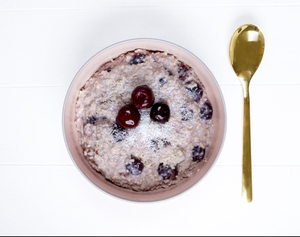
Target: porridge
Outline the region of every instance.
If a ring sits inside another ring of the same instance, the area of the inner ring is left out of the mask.
[[[138,49],[132,52],[125,53],[101,66],[80,90],[76,104],[76,118],[75,122],[78,133],[80,145],[83,149],[84,155],[91,166],[108,180],[121,187],[137,191],[146,191],[169,187],[192,175],[197,172],[196,165],[200,162],[206,162],[206,153],[209,148],[213,131],[213,125],[212,121],[213,109],[209,101],[205,88],[192,68],[180,61],[173,55],[162,52],[155,52],[142,49]]]

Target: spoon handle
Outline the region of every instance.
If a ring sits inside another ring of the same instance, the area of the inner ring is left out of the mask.
[[[250,120],[250,107],[249,86],[249,82],[247,83],[243,83],[244,85],[244,108],[243,129],[243,164],[242,171],[243,169],[242,190],[242,195],[244,200],[249,204],[252,200],[252,174],[251,153],[251,141]]]

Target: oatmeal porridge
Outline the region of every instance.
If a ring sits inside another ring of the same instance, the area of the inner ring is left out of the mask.
[[[121,187],[137,191],[146,191],[169,187],[192,175],[197,172],[196,165],[200,162],[206,162],[206,153],[210,146],[213,129],[212,117],[213,110],[204,86],[192,68],[180,61],[173,55],[163,52],[157,52],[140,49],[125,53],[101,66],[80,90],[76,104],[76,118],[75,122],[78,133],[80,145],[83,149],[84,155],[91,166],[108,180]]]

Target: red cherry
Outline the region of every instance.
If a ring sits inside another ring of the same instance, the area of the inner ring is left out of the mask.
[[[140,119],[140,114],[138,110],[134,106],[130,105],[125,105],[120,109],[116,119],[116,121],[120,126],[124,128],[131,129],[137,127],[139,123]]]
[[[131,98],[134,105],[137,109],[144,109],[149,108],[153,105],[155,98],[153,93],[151,89],[146,85],[144,85],[136,87],[132,93],[132,94]]]

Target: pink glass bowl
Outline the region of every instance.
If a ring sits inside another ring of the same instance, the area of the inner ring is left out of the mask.
[[[226,122],[226,114],[224,100],[221,91],[215,78],[203,62],[190,52],[181,47],[169,42],[155,39],[133,39],[115,44],[104,49],[91,58],[78,72],[72,82],[68,90],[65,100],[63,110],[63,132],[67,149],[72,159],[83,175],[96,186],[107,193],[126,200],[142,202],[158,201],[173,197],[182,193],[189,189],[201,180],[213,166],[221,150],[225,138]],[[140,192],[133,191],[119,187],[106,180],[103,176],[95,171],[87,162],[83,154],[83,150],[79,144],[77,132],[75,125],[75,105],[79,91],[85,83],[97,70],[100,66],[123,53],[137,49],[142,48],[154,51],[163,51],[175,55],[179,60],[184,62],[193,68],[205,87],[210,101],[214,110],[213,120],[214,126],[214,132],[212,136],[212,145],[208,148],[206,153],[207,157],[207,162],[200,162],[196,168],[200,170],[192,176],[183,180],[177,184],[166,189],[162,189],[154,191]]]

